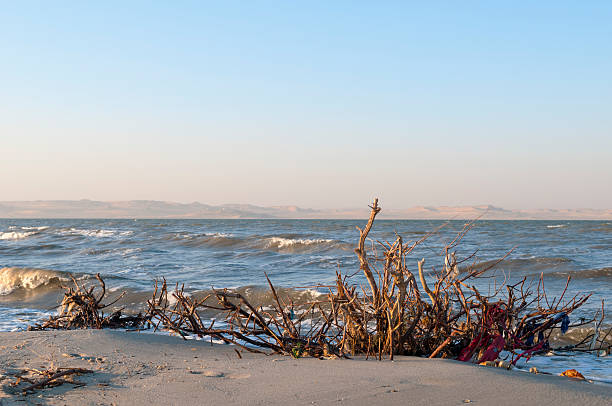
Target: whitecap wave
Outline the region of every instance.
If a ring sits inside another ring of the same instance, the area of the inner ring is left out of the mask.
[[[0,240],[15,240],[24,239],[33,235],[35,235],[49,228],[49,226],[18,226],[12,225],[8,227],[9,231],[5,232],[0,232]]]
[[[217,238],[233,238],[234,236],[233,234],[227,233],[215,232],[213,233],[190,234],[188,233],[176,233],[171,235],[168,239],[175,240],[191,240],[195,239],[208,237]]]
[[[323,244],[334,243],[335,241],[331,239],[294,239],[278,237],[272,237],[267,239],[268,248],[279,248],[279,249],[292,247],[297,246],[305,246]]]
[[[69,229],[65,229],[58,232],[61,235],[78,235],[88,237],[103,238],[107,238],[115,236],[128,236],[133,234],[133,231],[125,231],[102,229],[83,229],[71,228]]]
[[[233,238],[234,236],[233,234],[229,233],[223,233],[218,232],[214,233],[204,233],[203,235],[207,237],[220,238]]]
[[[39,232],[35,231],[22,232],[14,231],[10,231],[8,232],[1,232],[0,235],[0,240],[18,240],[23,239],[36,234]]]
[[[0,268],[0,295],[7,295],[20,288],[27,289],[35,289],[53,282],[68,281],[70,277],[64,273],[56,271],[42,269],[11,267]]]
[[[546,227],[550,229],[561,228],[566,227],[566,225],[564,224],[559,224],[555,225],[547,225]]]

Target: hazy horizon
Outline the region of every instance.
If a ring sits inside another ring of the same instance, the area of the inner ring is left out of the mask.
[[[441,2],[423,4],[334,2],[284,3],[205,3],[186,1],[171,4],[113,1],[101,3],[14,2],[3,5],[0,39],[4,63],[0,65],[3,96],[0,100],[1,201],[92,199],[102,201],[157,200],[223,205],[229,203],[330,209],[363,207],[376,195],[385,207],[492,205],[512,210],[612,208],[612,41],[612,3],[551,1],[533,3]]]
[[[342,207],[331,209],[293,206],[259,206],[244,204],[211,205],[199,202],[182,203],[162,201],[144,200],[120,201],[95,201],[83,199],[82,200],[26,201],[0,201],[0,218],[9,219],[64,219],[68,218],[93,219],[249,219],[352,219],[367,218],[370,210],[366,204],[359,207]],[[399,208],[390,207],[381,202],[382,210],[380,215],[381,219],[430,220],[442,220],[455,219],[473,220],[477,219],[486,220],[601,220],[605,221],[612,220],[612,209],[558,209],[512,210],[489,205],[469,206],[419,206]]]
[[[258,204],[250,202],[231,201],[227,201],[219,203],[213,203],[205,201],[194,200],[188,201],[173,200],[141,199],[112,199],[100,200],[83,197],[78,199],[54,199],[4,200],[0,200],[0,204],[7,203],[20,203],[49,202],[82,202],[105,203],[151,202],[159,202],[171,204],[183,205],[198,204],[216,206],[246,206],[269,207],[296,207],[304,209],[324,210],[335,209],[357,209],[367,207],[372,204],[373,197],[359,205],[357,204],[332,207],[322,206],[307,206],[296,204]],[[593,207],[586,206],[580,207],[562,207],[558,208],[542,207],[504,207],[485,202],[470,204],[459,204],[449,205],[443,204],[439,205],[429,204],[415,204],[408,206],[386,206],[394,210],[419,207],[483,207],[500,208],[510,210],[565,210],[582,209],[605,210],[612,210],[612,208],[605,207],[600,209]],[[380,206],[381,199],[378,198]]]

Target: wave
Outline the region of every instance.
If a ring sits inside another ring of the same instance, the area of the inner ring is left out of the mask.
[[[289,249],[296,248],[313,246],[326,247],[331,247],[335,246],[339,243],[332,239],[297,239],[278,237],[270,237],[265,239],[266,243],[266,248],[277,249],[281,250],[284,249]]]
[[[566,227],[566,225],[564,224],[559,224],[555,225],[547,225],[546,227],[550,229],[561,228]]]
[[[199,247],[206,246],[224,248],[229,248],[231,247],[236,248],[245,245],[245,238],[235,236],[231,234],[221,233],[204,233],[200,234],[175,234],[167,238],[172,241],[177,241],[179,245],[190,247]]]
[[[70,273],[42,269],[10,267],[0,268],[0,295],[6,296],[19,289],[33,290],[46,285],[54,285],[59,287],[61,282],[70,280]]]
[[[563,278],[567,278],[569,275],[573,279],[612,279],[612,267],[605,267],[603,268],[593,269],[575,270],[563,272],[552,272],[547,274],[547,276]]]
[[[571,270],[573,261],[570,259],[562,257],[533,257],[531,258],[525,258],[507,259],[495,265],[492,269],[497,270],[512,271],[531,273],[536,271],[545,273],[557,271],[561,268]],[[498,260],[490,260],[488,261],[480,262],[467,267],[461,268],[461,271],[466,271],[469,269],[477,270],[493,266]]]
[[[612,250],[612,244],[601,244],[599,245],[595,245],[588,247],[595,250]]]
[[[69,286],[73,275],[79,282],[80,286],[98,286],[94,276],[89,274],[73,274],[66,272],[45,269],[10,267],[0,268],[0,307],[4,304],[16,308],[22,308],[26,307],[49,310],[58,306],[63,291],[62,286]],[[144,290],[128,286],[128,279],[114,275],[106,275],[105,279],[107,292],[104,302],[111,302],[120,295],[124,295],[108,310],[123,308],[126,313],[136,313],[146,311],[147,300],[151,298],[153,285],[153,280]],[[250,303],[257,307],[269,307],[275,305],[275,300],[268,286],[260,286],[248,285],[232,288],[227,290],[243,295]],[[276,287],[277,294],[287,303],[291,303],[299,308],[325,295],[313,288],[309,289],[299,289],[283,287]],[[201,299],[214,293],[211,289],[191,289],[184,292],[197,299]],[[208,310],[201,313],[210,317],[219,317],[219,312],[215,310]],[[173,291],[171,281],[169,294]]]
[[[341,241],[330,239],[314,238],[314,239],[291,237],[283,235],[277,236],[270,236],[252,235],[244,237],[231,234],[221,233],[206,233],[197,235],[181,234],[175,234],[167,238],[176,241],[181,245],[192,247],[208,246],[217,248],[252,249],[263,251],[273,251],[291,253],[314,252],[319,250],[336,249],[350,249],[349,245]]]
[[[559,328],[555,328],[550,338],[553,347],[561,347],[567,345],[574,345],[580,343],[586,338],[590,336],[595,332],[595,327],[591,324],[583,326],[570,328],[564,335]],[[608,331],[612,326],[608,323],[604,322],[600,328],[600,331]],[[612,345],[612,335],[609,335],[604,338],[607,345]]]
[[[88,248],[80,251],[83,255],[94,256],[115,255],[119,255],[125,257],[134,255],[143,251],[143,248],[98,248],[92,247],[94,248]]]
[[[105,229],[81,229],[73,227],[54,230],[53,234],[61,236],[79,236],[99,238],[107,238],[117,236],[123,237],[132,235],[135,232],[130,230],[125,231]],[[14,240],[27,238],[27,237],[38,234],[50,228],[49,226],[9,226],[7,232],[0,232],[0,240]]]
[[[0,240],[17,240],[24,239],[30,236],[38,234],[43,231],[49,228],[49,226],[18,226],[12,225],[8,227],[9,231],[5,232],[0,232]]]
[[[10,232],[1,232],[0,235],[0,240],[18,240],[26,238],[32,235],[38,234],[38,232],[36,231],[22,232],[12,231],[8,231]]]
[[[229,289],[227,290],[237,293],[239,293],[252,304],[257,307],[262,306],[268,306],[274,304],[275,300],[273,295],[268,287],[250,285]],[[325,293],[321,293],[314,289],[300,289],[275,286],[275,289],[280,298],[287,303],[292,302],[296,305],[301,305],[325,296]],[[192,293],[195,296],[209,295],[211,292],[207,290],[203,290]]]
[[[20,245],[18,246],[6,246],[4,247],[0,246],[0,253],[4,254],[13,255],[25,255],[32,254],[36,252],[42,252],[46,255],[61,255],[66,248],[67,247],[57,244],[33,244],[25,246]]]
[[[83,273],[74,273],[45,269],[13,267],[0,268],[0,305],[4,304],[18,308],[26,306],[42,309],[52,309],[59,305],[61,295],[64,291],[63,287],[72,286],[72,277],[82,286],[98,286],[95,275]],[[103,275],[109,295],[105,298],[110,302],[115,296],[111,294],[118,290],[122,291],[126,285],[126,278],[115,275]],[[139,294],[134,300],[121,302],[140,311],[151,296],[151,292],[141,293],[128,289],[128,293]]]
[[[58,230],[57,234],[67,236],[79,236],[99,238],[107,238],[117,236],[130,236],[135,232],[131,231],[110,230],[106,229],[85,229],[69,228]]]

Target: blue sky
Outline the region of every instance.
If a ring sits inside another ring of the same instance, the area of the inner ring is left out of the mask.
[[[339,2],[3,2],[0,7],[0,142],[5,174],[0,178],[1,200],[61,199],[151,199],[213,203],[294,204],[313,207],[360,207],[377,194],[388,206],[490,204],[511,208],[612,208],[612,2]]]

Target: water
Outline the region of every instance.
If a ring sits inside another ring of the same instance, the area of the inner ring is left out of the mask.
[[[251,292],[261,292],[266,283],[264,273],[279,287],[297,287],[332,284],[337,270],[352,273],[358,270],[358,261],[353,251],[358,237],[357,225],[363,226],[363,220],[27,220],[1,219],[0,228],[0,330],[10,330],[22,327],[51,311],[61,291],[60,284],[70,281],[70,275],[83,281],[100,272],[111,291],[128,290],[132,301],[141,303],[150,293],[154,279],[165,276],[169,283],[183,282],[188,290],[207,290],[212,286],[239,288]],[[593,294],[579,315],[590,316],[606,298],[605,310],[610,315],[612,299],[612,223],[604,221],[479,221],[458,246],[458,258],[478,252],[472,261],[484,262],[497,259],[516,246],[511,255],[496,268],[499,274],[512,280],[544,274],[549,297],[560,295],[568,275],[572,276],[571,290]],[[389,221],[376,221],[371,237],[372,241],[394,240],[396,231],[407,241],[419,239],[445,222],[439,221]],[[440,267],[441,250],[464,225],[464,221],[453,221],[415,250],[408,265],[415,269],[417,260],[424,257],[428,266]],[[612,380],[610,357],[596,359],[590,356],[570,357],[539,357],[553,369],[580,362],[580,371],[597,379]],[[487,279],[478,285],[485,291],[495,289],[493,279]]]

